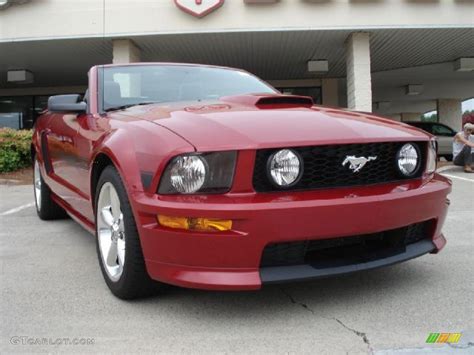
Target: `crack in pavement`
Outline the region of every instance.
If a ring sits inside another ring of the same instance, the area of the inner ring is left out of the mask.
[[[333,318],[333,319],[346,329],[352,332],[358,336],[361,337],[365,344],[367,345],[369,354],[373,354],[375,352],[374,351],[367,336],[367,333],[361,332],[347,326],[341,321],[339,319],[335,318]]]
[[[349,327],[343,323],[343,322],[336,318],[335,317],[331,318],[320,316],[323,319],[335,321],[347,330],[360,337],[367,346],[368,350],[368,354],[374,354],[374,351],[372,347],[368,338],[367,333],[361,332]],[[313,314],[315,314],[314,310],[310,308],[307,304],[300,302],[296,301],[294,297],[286,290],[282,288],[280,289],[283,294],[287,296],[291,303],[300,306]],[[473,343],[469,343],[470,346]]]
[[[451,343],[447,343],[448,346],[454,349],[467,349],[473,347],[474,347],[474,342],[468,342],[468,343],[463,345],[459,345]]]
[[[282,293],[286,295],[289,299],[292,304],[294,304],[298,305],[307,310],[313,314],[315,314],[314,311],[305,304],[300,302],[297,302],[292,295],[282,288],[281,289]]]

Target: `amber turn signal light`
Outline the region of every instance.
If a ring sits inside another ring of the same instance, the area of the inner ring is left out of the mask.
[[[227,220],[204,218],[195,218],[179,217],[159,215],[157,217],[159,224],[165,227],[176,229],[192,230],[201,231],[227,231],[232,229],[232,220]]]

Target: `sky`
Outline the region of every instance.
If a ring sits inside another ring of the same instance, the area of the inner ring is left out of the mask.
[[[474,110],[474,98],[470,98],[472,99],[467,100],[462,103],[462,110],[463,112],[469,110]]]

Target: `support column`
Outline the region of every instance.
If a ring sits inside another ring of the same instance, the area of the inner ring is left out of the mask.
[[[140,49],[136,46],[132,40],[126,39],[121,39],[117,40],[113,40],[113,64],[120,64],[131,63],[140,61]]]
[[[438,121],[451,127],[456,131],[460,131],[462,128],[462,104],[461,100],[453,99],[438,99],[437,102],[437,109]]]
[[[322,79],[322,104],[326,106],[336,107],[340,106],[339,105],[338,79]]]
[[[370,48],[370,37],[369,33],[357,32],[351,34],[348,38],[346,44],[346,57],[347,79],[347,94],[348,108],[361,111],[372,112],[372,106],[371,71]]]
[[[408,113],[401,113],[401,121],[404,122],[417,121],[421,121],[422,112],[410,112]]]

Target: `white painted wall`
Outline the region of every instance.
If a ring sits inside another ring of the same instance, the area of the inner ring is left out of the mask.
[[[274,4],[262,5],[246,5],[243,0],[227,0],[221,8],[201,19],[196,18],[178,9],[172,0],[105,0],[105,24],[102,0],[34,0],[22,5],[15,5],[0,11],[0,41],[21,40],[66,37],[102,36],[105,32],[106,36],[120,36],[136,34],[169,33],[274,29],[318,29],[349,28],[353,29],[395,27],[473,27],[474,1],[440,0],[436,1],[416,0],[382,0],[364,1],[342,0],[313,1],[301,0],[282,0]]]
[[[416,121],[420,121],[421,119],[422,113],[420,112],[406,112],[401,114],[401,121],[406,122]]]
[[[380,102],[388,102],[387,107],[381,108],[376,108],[376,112],[385,115],[419,112],[423,113],[437,109],[437,100],[444,99],[450,100],[454,99],[459,102],[469,98],[474,97],[474,72],[456,72],[452,63],[448,62],[415,67],[398,69],[372,73],[372,79],[373,99],[376,104]],[[423,91],[418,95],[411,96],[406,94],[406,86],[409,84],[419,84],[423,85]]]

